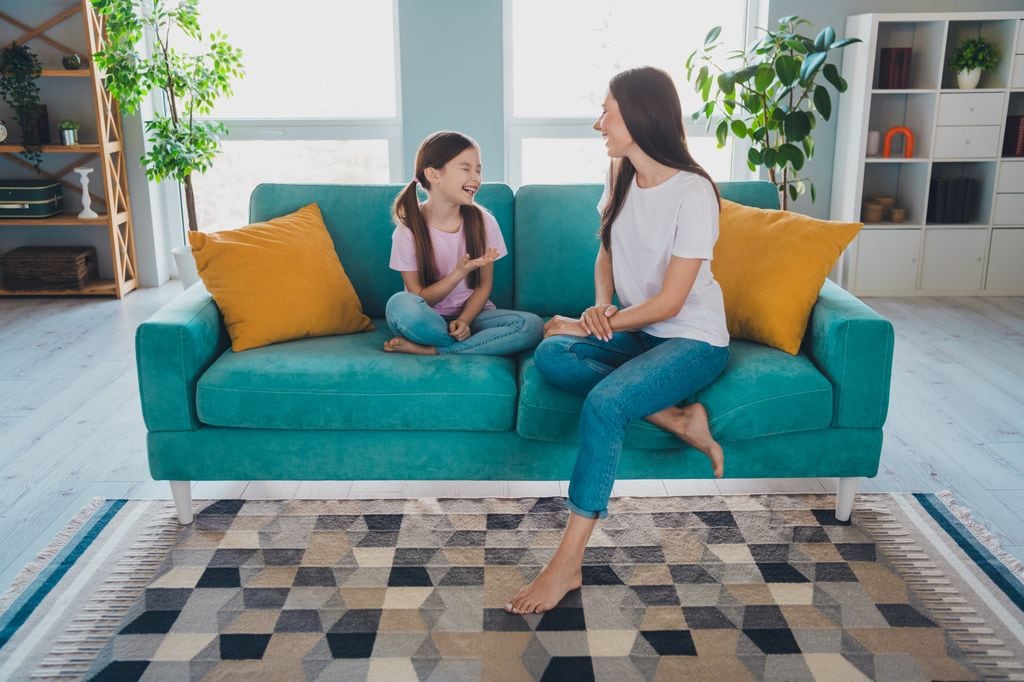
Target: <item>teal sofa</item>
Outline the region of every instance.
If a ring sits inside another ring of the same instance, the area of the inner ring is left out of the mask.
[[[182,293],[136,329],[137,366],[152,478],[170,481],[182,523],[191,521],[190,480],[273,480],[448,479],[565,480],[575,460],[580,399],[543,381],[528,353],[515,357],[393,355],[381,351],[389,334],[383,318],[386,300],[403,286],[399,275],[387,268],[393,226],[389,209],[400,185],[263,185],[255,188],[250,201],[250,220],[263,221],[317,201],[342,262],[377,330],[351,335],[303,339],[237,353],[231,351],[221,313],[201,283]],[[713,432],[725,450],[728,478],[840,477],[837,517],[849,518],[858,478],[877,474],[889,393],[893,337],[891,324],[841,288],[826,280],[810,320],[801,353],[795,356],[753,342],[733,340],[728,369],[697,397],[707,407]],[[476,199],[496,216],[510,250],[496,265],[492,299],[498,307],[524,309],[543,316],[578,313],[593,302],[593,277],[600,185],[524,186],[515,193],[505,184],[485,184]],[[643,420],[629,426],[619,471],[619,478],[707,478],[712,472],[705,457]],[[777,193],[767,181],[721,182],[724,198],[753,206],[777,208]]]

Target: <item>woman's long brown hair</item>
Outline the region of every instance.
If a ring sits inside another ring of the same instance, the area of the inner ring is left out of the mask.
[[[418,150],[415,163],[415,180],[409,183],[396,199],[393,209],[394,218],[413,232],[419,278],[422,286],[426,287],[441,279],[437,271],[428,225],[420,209],[416,188],[417,180],[425,189],[430,190],[430,184],[425,175],[425,168],[441,169],[452,159],[469,147],[480,148],[473,139],[460,133],[451,131],[440,131],[428,136],[421,144]],[[482,210],[474,204],[460,206],[467,252],[472,259],[483,255],[486,242]],[[474,290],[480,285],[480,272],[478,268],[467,277],[467,285]]]
[[[718,188],[708,173],[694,160],[687,146],[679,97],[672,79],[665,71],[651,67],[641,67],[620,72],[612,78],[609,84],[609,91],[617,103],[628,132],[642,151],[655,161],[666,166],[700,175],[709,181],[720,199]],[[612,224],[620,212],[636,172],[635,168],[627,157],[611,161],[611,196],[602,214],[599,235],[606,250],[610,252]]]

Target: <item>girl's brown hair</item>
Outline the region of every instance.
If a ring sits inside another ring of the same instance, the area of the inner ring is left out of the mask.
[[[451,160],[466,149],[472,147],[480,148],[473,139],[460,133],[451,131],[440,131],[429,136],[420,144],[415,161],[415,180],[409,183],[396,199],[393,209],[394,218],[412,231],[417,257],[418,273],[422,287],[430,286],[440,278],[436,268],[428,226],[420,209],[416,188],[417,180],[425,189],[430,190],[430,184],[425,175],[425,168],[441,169]],[[478,205],[460,205],[467,252],[472,259],[483,255],[486,244],[483,215]],[[467,277],[467,285],[474,290],[480,283],[480,272],[478,268]]]
[[[655,161],[666,166],[700,175],[708,180],[719,198],[718,188],[707,172],[692,158],[687,145],[679,96],[669,74],[662,70],[651,67],[641,67],[620,72],[612,78],[609,84],[609,91],[618,104],[623,120],[630,135],[643,152]],[[611,196],[602,214],[599,235],[606,250],[610,252],[612,224],[620,212],[636,172],[635,168],[627,157],[611,161]]]

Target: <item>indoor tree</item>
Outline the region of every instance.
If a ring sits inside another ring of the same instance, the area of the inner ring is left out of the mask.
[[[747,161],[749,169],[765,168],[771,181],[780,190],[783,210],[809,187],[812,202],[816,195],[813,183],[797,175],[814,152],[813,131],[818,114],[827,121],[832,115],[832,98],[826,86],[817,82],[819,74],[839,93],[846,91],[847,85],[834,64],[826,63],[830,52],[861,40],[854,38],[837,40],[833,27],[825,27],[813,38],[799,32],[800,27],[811,23],[795,15],[780,18],[775,30],[757,28],[765,33],[744,50],[733,50],[721,56],[720,25],[710,29],[702,47],[693,52],[686,61],[687,80],[692,81],[704,104],[693,115],[694,120],[706,117],[709,128],[717,119],[716,136],[719,148],[724,146],[729,135],[749,142]]]
[[[220,149],[220,137],[228,132],[220,122],[195,118],[210,114],[216,100],[231,93],[231,80],[243,76],[240,50],[228,44],[224,35],[218,32],[210,33],[205,41],[199,25],[198,0],[92,0],[92,5],[105,21],[106,47],[94,55],[95,62],[104,72],[107,89],[127,114],[136,111],[145,97],[155,90],[163,94],[166,113],[157,113],[145,125],[150,150],[141,157],[140,162],[150,180],[175,179],[184,185],[189,229],[198,229],[191,173],[208,171]],[[178,40],[195,44],[196,51],[181,51],[170,43]],[[152,55],[143,49],[143,37],[149,35],[153,44]]]

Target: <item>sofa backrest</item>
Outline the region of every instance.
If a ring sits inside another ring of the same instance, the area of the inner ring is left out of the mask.
[[[383,317],[386,303],[390,296],[403,288],[401,276],[388,267],[394,225],[391,215],[392,203],[406,185],[280,184],[261,184],[254,189],[250,199],[249,215],[252,222],[263,221],[290,213],[310,203],[318,204],[340,260],[354,286],[366,313],[372,317]],[[488,209],[497,219],[509,250],[509,256],[495,263],[494,286],[491,299],[498,307],[511,308],[513,299],[512,277],[514,261],[512,231],[513,194],[511,188],[501,183],[484,183],[477,195],[477,202]]]
[[[514,308],[530,311],[542,316],[556,314],[577,315],[594,301],[593,270],[599,243],[597,236],[600,222],[596,207],[603,189],[602,184],[577,184],[573,185],[527,185],[520,187],[515,196],[514,227],[516,259],[514,276],[515,288]],[[766,181],[729,181],[717,183],[723,198],[754,207],[777,209],[780,203],[774,185]]]
[[[522,309],[542,315],[577,314],[593,303],[593,266],[598,247],[599,217],[596,208],[602,189],[602,184],[524,185],[514,195],[510,187],[501,183],[484,183],[477,195],[477,201],[497,218],[510,254],[495,264],[495,281],[491,299],[498,307]],[[400,275],[388,268],[393,228],[391,206],[405,185],[283,184],[260,184],[250,196],[250,221],[257,222],[288,214],[310,203],[318,203],[339,257],[360,298],[365,312],[372,317],[383,317],[387,298],[404,287]],[[765,181],[736,181],[718,183],[723,198],[755,207],[778,208],[778,197],[773,185]]]

